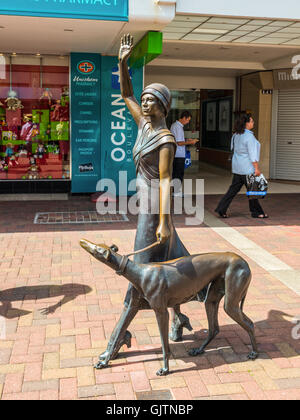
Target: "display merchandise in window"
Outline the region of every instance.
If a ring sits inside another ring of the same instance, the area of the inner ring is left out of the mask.
[[[0,81],[0,180],[33,180],[70,179],[70,126],[69,91],[68,87],[69,75],[69,68],[65,66],[46,66],[20,65],[11,63],[6,65],[6,79]]]

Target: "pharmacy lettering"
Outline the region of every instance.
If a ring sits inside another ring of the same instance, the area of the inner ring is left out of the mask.
[[[101,58],[100,54],[75,53],[71,53],[71,112],[72,166],[72,193],[95,192],[97,183],[101,176],[100,118],[101,70]]]
[[[0,5],[0,14],[9,15],[34,16],[47,17],[66,18],[89,19],[103,20],[128,21],[128,0],[25,0],[1,0]]]

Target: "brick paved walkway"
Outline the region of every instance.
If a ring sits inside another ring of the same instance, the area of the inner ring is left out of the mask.
[[[254,320],[261,357],[253,363],[245,359],[249,350],[249,337],[220,309],[220,333],[203,356],[192,358],[187,355],[187,349],[196,345],[206,336],[207,323],[204,305],[193,301],[183,306],[183,310],[190,318],[194,329],[193,334],[185,331],[184,342],[171,344],[172,358],[170,363],[172,374],[161,379],[154,374],[162,364],[161,344],[155,317],[151,311],[140,311],[129,328],[133,335],[133,348],[124,350],[108,369],[95,372],[93,364],[104,349],[121,311],[128,283],[108,268],[94,260],[78,246],[78,240],[83,237],[96,242],[116,243],[123,254],[132,251],[135,231],[135,218],[130,218],[130,223],[118,224],[67,226],[42,226],[32,225],[34,214],[39,211],[94,210],[95,206],[84,197],[76,197],[67,202],[52,202],[0,203],[0,262],[1,266],[0,319],[5,321],[7,339],[0,340],[0,394],[2,399],[89,399],[126,400],[159,399],[167,400],[220,399],[300,399],[300,340],[293,339],[291,331],[299,331],[293,321],[296,316],[300,316],[300,297],[248,258],[253,274],[253,279],[245,306],[245,312]],[[247,200],[242,196],[237,197],[232,206],[232,217],[226,223],[298,271],[300,258],[299,195],[270,196],[264,206],[272,219],[260,221],[248,217]],[[243,254],[207,226],[184,228],[183,217],[175,217],[179,233],[190,252],[233,251]],[[206,209],[212,211],[220,196],[206,197]]]

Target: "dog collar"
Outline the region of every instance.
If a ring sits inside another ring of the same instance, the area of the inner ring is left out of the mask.
[[[135,255],[139,254],[159,245],[160,245],[160,241],[158,241],[145,248],[140,250],[139,250],[127,255],[122,256],[122,258],[119,269],[116,273],[121,276],[122,274],[123,276],[126,267],[129,260],[129,257]]]
[[[115,272],[120,276],[124,274],[127,264],[129,260],[128,256],[127,255],[123,255],[125,256],[122,256],[122,258],[119,269],[119,270]]]

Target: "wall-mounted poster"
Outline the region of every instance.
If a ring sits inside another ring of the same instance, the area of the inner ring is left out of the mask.
[[[208,102],[207,105],[207,113],[206,130],[209,131],[216,131],[217,127],[216,126],[216,119],[217,103],[215,102]]]
[[[229,100],[223,100],[219,102],[219,131],[224,132],[229,132],[230,130],[231,107],[231,104]]]

